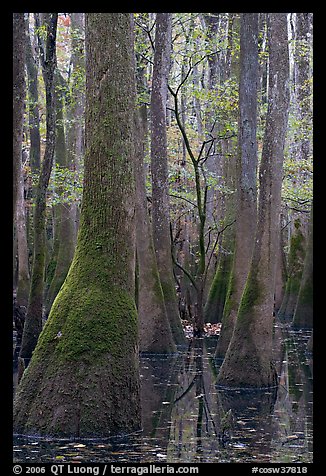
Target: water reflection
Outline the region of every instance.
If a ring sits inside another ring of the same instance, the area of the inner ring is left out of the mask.
[[[216,387],[216,378],[220,362],[214,360],[216,337],[201,339],[192,339],[187,350],[170,357],[162,356],[142,355],[140,361],[142,413],[142,432],[124,437],[104,440],[61,440],[14,437],[14,462],[47,462],[59,461],[68,462],[78,461],[93,462],[164,462],[173,463],[210,462],[312,462],[312,358],[305,350],[310,335],[309,331],[292,331],[285,326],[281,327],[275,326],[274,355],[280,380],[278,388],[273,391],[261,391],[221,390]]]

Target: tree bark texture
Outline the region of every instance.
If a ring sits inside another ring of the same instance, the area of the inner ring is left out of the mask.
[[[249,270],[255,236],[257,215],[256,209],[257,205],[257,193],[256,189],[257,173],[257,141],[256,137],[257,125],[257,93],[258,71],[258,14],[252,13],[242,13],[241,18],[240,43],[240,71],[238,139],[237,180],[235,239],[235,245],[233,265],[228,286],[222,321],[222,327],[216,350],[216,356],[221,357],[225,355],[232,335],[240,301]]]
[[[71,13],[71,27],[74,32],[71,46],[72,50],[71,59],[72,72],[71,77],[70,95],[71,99],[67,108],[67,159],[68,167],[72,170],[79,171],[82,165],[84,150],[84,119],[85,109],[85,85],[83,80],[85,68],[84,39],[84,13]],[[79,208],[77,204],[71,203],[71,218],[74,222],[74,241],[76,242],[79,220]]]
[[[62,285],[66,276],[73,257],[75,244],[74,241],[74,223],[69,202],[55,205],[56,211],[54,215],[56,217],[55,228],[58,229],[57,235],[58,237],[58,249],[53,261],[54,273],[46,296],[45,305],[45,313],[48,317],[52,304]],[[64,96],[63,91],[66,86],[63,82],[63,79],[57,70],[56,79],[56,89],[55,93],[56,103],[56,137],[55,158],[56,166],[63,170],[68,168],[67,157],[66,132],[64,110]],[[58,189],[58,195],[62,193],[62,189]]]
[[[272,349],[274,289],[277,249],[279,237],[280,211],[283,157],[285,137],[287,125],[289,102],[289,59],[288,50],[287,19],[285,13],[269,13],[268,18],[269,62],[269,99],[265,133],[259,177],[260,185],[257,224],[256,236],[249,273],[239,307],[236,323],[232,337],[217,379],[219,385],[234,387],[252,387],[257,388],[276,386],[276,372],[272,362]]]
[[[46,14],[47,35],[47,39],[45,47],[41,47],[42,68],[45,86],[46,96],[46,145],[38,182],[36,190],[34,213],[34,240],[33,261],[31,277],[31,282],[27,312],[23,335],[21,351],[21,357],[25,359],[25,364],[28,364],[42,328],[42,315],[44,280],[45,258],[46,249],[45,232],[46,195],[53,163],[55,144],[55,115],[54,92],[54,73],[56,65],[56,54],[55,50],[56,42],[57,18],[57,13]]]
[[[139,269],[138,280],[138,311],[139,325],[140,351],[152,353],[174,353],[176,350],[165,306],[163,293],[158,272],[152,237],[152,230],[150,226],[147,208],[147,203],[143,157],[144,157],[144,143],[146,135],[146,127],[147,117],[146,106],[142,106],[135,113],[135,122],[136,130],[135,134],[136,156],[136,187],[137,195],[136,218],[136,245]]]
[[[15,219],[16,211],[16,207],[19,185],[19,172],[21,160],[22,150],[23,127],[24,115],[25,83],[25,73],[24,69],[25,65],[25,30],[24,13],[13,13],[13,216]]]
[[[17,288],[17,297],[16,301],[18,307],[23,307],[26,313],[28,302],[30,278],[29,265],[29,257],[27,240],[26,225],[25,203],[24,194],[24,187],[23,166],[22,161],[20,161],[19,174],[19,187],[17,200],[16,219],[17,250],[18,254],[18,265]]]
[[[79,231],[74,258],[65,282],[55,300],[30,364],[23,376],[14,405],[14,431],[67,436],[106,436],[138,430],[140,425],[137,313],[134,298],[135,252],[134,115],[135,87],[132,13],[87,13],[86,18],[86,144],[84,187]]]
[[[171,41],[172,13],[158,13],[156,23],[155,46],[151,101],[151,162],[152,184],[152,220],[154,247],[166,308],[173,336],[176,344],[185,344],[185,338],[178,310],[172,267],[171,245],[169,219],[168,176],[166,121],[167,84],[169,69]]]
[[[29,286],[30,280],[28,247],[27,243],[26,222],[24,188],[23,164],[20,161],[19,176],[19,185],[17,201],[16,220],[17,247],[18,255],[18,266],[17,289],[17,305],[22,306],[27,309],[28,302]]]

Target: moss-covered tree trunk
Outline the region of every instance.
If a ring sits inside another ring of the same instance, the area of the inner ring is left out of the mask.
[[[167,312],[173,336],[176,344],[185,344],[185,338],[178,309],[172,266],[171,245],[169,220],[168,175],[167,148],[166,123],[167,83],[170,64],[172,13],[158,13],[156,21],[155,48],[152,84],[151,105],[151,162],[152,184],[152,221],[154,245],[159,273]]]
[[[16,205],[19,187],[19,170],[21,161],[23,129],[24,111],[25,85],[25,77],[24,73],[25,61],[25,30],[24,13],[13,13],[13,216],[15,219],[16,211]]]
[[[304,263],[306,247],[305,238],[301,229],[301,223],[299,219],[296,219],[294,225],[294,231],[290,240],[290,246],[288,262],[288,277],[286,283],[285,292],[283,297],[282,304],[278,312],[278,318],[283,321],[289,321],[293,319],[295,309],[299,293]]]
[[[33,260],[30,290],[20,356],[27,365],[31,357],[42,328],[44,275],[46,246],[45,235],[46,197],[53,162],[55,143],[55,115],[54,92],[54,73],[56,65],[56,55],[55,51],[57,23],[57,13],[50,13],[46,15],[46,24],[47,36],[46,45],[42,44],[40,39],[40,49],[43,75],[44,79],[46,96],[46,146],[43,159],[36,191],[34,213],[34,241]]]
[[[136,187],[137,195],[136,218],[136,242],[138,263],[139,267],[138,280],[138,309],[139,325],[140,351],[154,353],[168,353],[175,352],[176,348],[172,334],[165,306],[164,298],[157,266],[147,208],[144,167],[143,159],[144,155],[144,144],[146,136],[146,129],[147,115],[146,106],[143,105],[135,114],[135,118],[136,134],[135,138],[136,152]]]
[[[252,259],[248,276],[240,303],[235,326],[232,337],[217,379],[219,385],[234,387],[269,387],[276,384],[276,374],[272,361],[273,316],[276,260],[279,236],[282,175],[284,146],[288,115],[289,101],[289,66],[287,20],[286,14],[280,13],[269,13],[268,18],[269,62],[269,90],[268,107],[265,132],[259,178],[260,184],[257,227]]]
[[[30,364],[21,381],[14,404],[14,428],[16,432],[46,434],[62,436],[106,436],[140,429],[140,418],[137,313],[134,298],[135,254],[135,192],[134,169],[134,117],[135,87],[132,13],[87,13],[86,18],[86,146],[84,185],[80,225],[74,258],[66,279],[53,305]]]
[[[309,230],[306,252],[299,293],[295,309],[292,326],[296,328],[312,328],[313,324],[313,208],[311,208],[311,213],[310,217]]]
[[[258,71],[258,14],[250,13],[243,13],[241,17],[240,44],[240,77],[239,100],[238,146],[237,173],[236,218],[235,248],[233,262],[223,314],[221,334],[218,340],[215,356],[221,357],[225,355],[233,332],[239,305],[249,269],[255,235],[257,215],[256,209],[257,205],[256,191],[257,171],[257,141],[256,137],[257,123],[257,93]]]

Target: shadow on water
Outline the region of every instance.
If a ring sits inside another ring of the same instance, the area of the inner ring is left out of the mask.
[[[274,355],[279,377],[279,387],[273,390],[247,391],[218,389],[215,384],[220,362],[214,360],[216,337],[190,340],[188,349],[172,356],[141,355],[140,360],[142,414],[142,432],[119,438],[84,440],[56,440],[49,438],[14,436],[14,462],[108,462],[166,462],[170,463],[223,462],[312,462],[312,356],[306,353],[306,345],[310,335],[309,331],[293,331],[286,327],[275,326],[274,343]]]

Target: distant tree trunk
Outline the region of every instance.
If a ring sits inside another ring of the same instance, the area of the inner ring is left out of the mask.
[[[72,50],[71,57],[71,64],[72,72],[70,80],[70,92],[71,98],[67,108],[67,164],[70,169],[79,172],[81,168],[84,152],[84,125],[85,103],[85,85],[83,79],[85,73],[84,34],[84,13],[71,13],[71,26],[73,33],[71,45]],[[74,241],[76,242],[79,220],[79,208],[76,203],[72,203],[70,208],[71,218],[74,223]]]
[[[277,263],[275,287],[275,314],[277,314],[282,304],[284,296],[285,288],[287,277],[287,271],[286,258],[284,248],[284,232],[283,219],[283,215],[281,214],[280,232],[280,236],[277,259]]]
[[[14,407],[14,427],[16,432],[75,437],[106,436],[140,430],[140,418],[137,315],[134,298],[135,252],[134,114],[135,96],[133,22],[131,13],[86,13],[86,147],[84,185],[80,224],[75,255],[67,277],[53,305],[29,366],[24,374],[17,392]]]
[[[24,329],[20,356],[24,359],[26,365],[28,364],[42,328],[42,316],[44,277],[45,250],[46,246],[45,237],[45,227],[46,195],[51,172],[52,168],[55,144],[55,118],[54,95],[54,72],[56,64],[56,56],[55,49],[56,45],[57,13],[46,14],[47,37],[46,46],[41,46],[42,68],[46,93],[46,146],[38,183],[36,191],[34,215],[34,244],[33,261],[30,291],[26,319]]]
[[[294,66],[295,88],[297,113],[299,123],[298,138],[298,148],[296,156],[296,161],[304,160],[308,160],[310,153],[312,122],[311,97],[310,70],[310,44],[308,35],[309,33],[309,13],[296,13],[296,33],[295,37]]]
[[[223,315],[221,333],[217,343],[216,356],[221,357],[225,355],[233,332],[239,305],[248,274],[255,236],[257,216],[257,194],[256,190],[257,172],[257,141],[256,137],[257,125],[257,93],[258,71],[258,14],[250,13],[242,13],[241,18],[240,45],[240,77],[239,100],[238,147],[237,173],[236,222],[235,249],[232,268]]]
[[[18,248],[18,268],[17,291],[16,302],[18,307],[24,307],[24,316],[27,309],[28,301],[30,279],[29,264],[29,258],[27,242],[25,206],[24,187],[23,166],[22,161],[20,161],[19,174],[19,186],[17,203],[16,218],[17,250]]]
[[[303,269],[305,256],[306,247],[305,238],[301,229],[301,223],[299,219],[296,219],[294,225],[295,229],[290,240],[290,246],[288,262],[288,274],[285,291],[283,298],[282,304],[278,312],[278,319],[288,321],[293,319],[293,317],[297,301],[299,292]]]
[[[159,273],[164,296],[165,304],[173,336],[176,344],[185,344],[185,338],[179,314],[173,275],[169,218],[168,177],[166,122],[167,84],[169,69],[171,41],[172,13],[158,13],[156,23],[155,46],[151,102],[151,119],[152,123],[151,140],[152,203],[152,221],[154,245]]]
[[[30,166],[33,173],[38,173],[40,168],[41,159],[40,138],[39,100],[38,89],[38,68],[37,63],[34,58],[29,29],[29,22],[26,20],[26,57],[27,79],[29,100],[28,105],[29,132],[30,138]]]
[[[304,265],[300,287],[299,293],[293,319],[293,327],[298,328],[312,328],[313,324],[313,208],[311,208],[310,222],[309,227],[309,232]]]
[[[25,73],[24,69],[25,65],[25,30],[24,13],[13,13],[13,216],[15,219],[16,211],[16,205],[19,187],[19,172],[21,164],[22,144],[23,132],[24,110],[25,88]]]
[[[164,297],[160,281],[154,250],[151,230],[147,208],[147,203],[143,157],[144,157],[144,144],[146,133],[146,125],[147,119],[146,106],[142,106],[135,114],[136,134],[135,138],[136,154],[136,189],[137,195],[136,218],[136,244],[139,269],[138,282],[138,310],[140,345],[140,351],[144,352],[159,353],[168,353],[175,352],[176,350],[167,315],[164,301]]]
[[[269,62],[269,95],[265,134],[259,175],[260,185],[257,227],[252,259],[248,276],[240,303],[236,323],[232,337],[217,379],[219,385],[262,388],[276,385],[276,373],[272,360],[273,316],[276,260],[279,235],[283,156],[289,104],[289,66],[287,24],[287,18],[285,13],[269,13],[268,18]]]
[[[230,226],[223,232],[216,271],[210,287],[205,308],[205,321],[216,323],[222,320],[223,313],[232,266],[232,259],[234,250],[235,238],[235,227]],[[215,172],[220,176],[224,176],[224,186],[235,192],[236,170],[235,157],[233,157],[234,146],[232,138],[226,138],[221,141],[221,163],[214,166]],[[234,29],[239,26],[237,21],[235,21],[234,14],[230,14],[228,20],[227,47],[226,55],[221,70],[221,82],[227,81],[231,79],[231,72],[233,76],[239,67],[234,63],[238,63],[237,56],[232,62],[233,37]],[[225,225],[232,223],[235,218],[235,195],[234,193],[227,196],[227,200],[221,197],[217,203],[220,209],[217,213]],[[217,136],[218,131],[223,129],[223,118],[215,128],[215,133]],[[225,200],[225,206],[222,205]],[[219,89],[215,86],[215,90]]]

